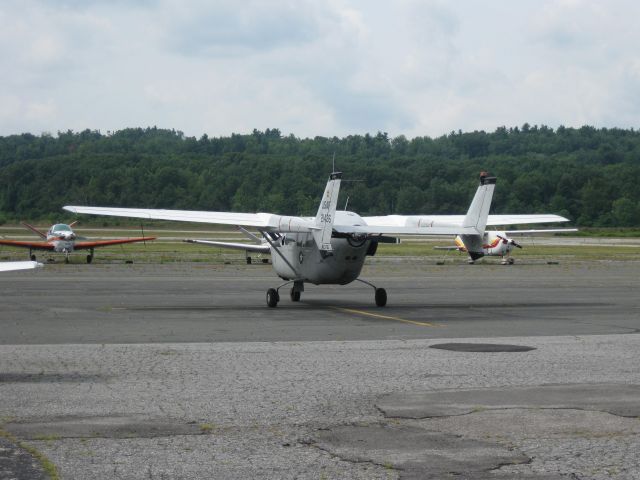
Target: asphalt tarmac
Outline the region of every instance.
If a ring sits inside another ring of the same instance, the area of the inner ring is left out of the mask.
[[[639,268],[637,263],[599,262],[566,264],[468,265],[464,264],[440,266],[389,259],[366,267],[362,277],[387,290],[389,300],[386,308],[375,307],[373,288],[357,282],[344,286],[307,286],[300,303],[289,300],[289,286],[280,289],[281,301],[276,309],[266,308],[266,289],[282,284],[268,265],[147,264],[48,265],[34,272],[15,273],[0,278],[3,306],[0,314],[1,344],[127,343],[366,340],[596,334],[629,333],[638,331]]]
[[[388,290],[389,305],[375,308],[372,289],[360,283],[346,286],[307,286],[300,303],[290,301],[285,287],[277,309],[266,307],[265,290],[280,284],[268,265],[142,264],[47,265],[41,270],[1,276],[0,347],[0,478],[46,478],[41,459],[47,458],[63,478],[442,478],[640,478],[640,335],[640,262],[578,262],[565,264],[467,265],[437,266],[418,261],[375,258],[362,277]]]

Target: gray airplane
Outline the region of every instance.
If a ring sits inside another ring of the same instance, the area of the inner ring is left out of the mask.
[[[451,221],[446,217],[442,220],[432,216],[428,222],[420,222],[407,226],[370,226],[358,213],[336,210],[341,180],[341,172],[332,172],[329,178],[316,217],[298,217],[264,213],[242,213],[73,206],[64,206],[65,210],[75,213],[231,225],[258,230],[263,238],[253,237],[258,243],[254,245],[222,242],[193,241],[231,248],[271,254],[273,267],[277,275],[285,281],[282,285],[267,290],[266,297],[268,307],[276,307],[280,299],[279,289],[291,284],[290,299],[295,302],[300,300],[305,283],[346,285],[356,280],[374,288],[376,305],[381,307],[387,304],[387,291],[359,278],[366,256],[374,256],[379,243],[397,241],[389,235],[480,235],[484,230],[495,185],[495,178],[486,178],[478,188],[466,215]]]

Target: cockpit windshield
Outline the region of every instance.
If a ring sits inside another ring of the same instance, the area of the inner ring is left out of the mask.
[[[68,225],[64,224],[55,224],[51,229],[51,231],[65,231],[69,232],[72,231],[71,229]]]

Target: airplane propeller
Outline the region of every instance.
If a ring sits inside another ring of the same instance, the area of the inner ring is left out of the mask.
[[[514,240],[513,239],[504,237],[500,235],[497,235],[497,237],[501,239],[503,244],[510,244],[518,248],[522,249],[523,247]]]
[[[61,233],[63,234],[58,234],[58,238],[61,240],[67,241],[71,241],[76,239],[76,237],[75,233]]]

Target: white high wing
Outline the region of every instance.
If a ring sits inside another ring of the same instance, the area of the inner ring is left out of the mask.
[[[471,263],[485,255],[507,256],[514,246],[521,248],[514,240],[508,238],[507,234],[528,234],[577,231],[576,229],[530,230],[486,231],[486,226],[499,226],[512,225],[569,222],[567,218],[553,214],[516,214],[488,215],[491,199],[483,204],[475,198],[466,216],[458,215],[412,215],[406,216],[396,215],[369,217],[363,217],[369,226],[410,226],[421,225],[426,226],[439,225],[444,223],[455,224],[459,223],[465,227],[474,226],[477,231],[473,233],[463,233],[456,236],[455,240],[456,246],[448,247],[435,247],[441,249],[455,249],[469,253]],[[496,178],[487,176],[486,172],[482,172],[480,176],[480,185],[495,184]],[[469,215],[474,208],[481,213],[477,216]],[[514,263],[508,259],[506,263]],[[479,219],[474,223],[475,218]]]
[[[4,272],[21,270],[32,269],[43,266],[43,264],[35,261],[16,261],[14,262],[0,262],[0,272]]]
[[[363,217],[369,226],[425,226],[445,224],[460,224],[468,227],[472,221],[468,212],[467,216],[459,215],[395,215]],[[478,206],[486,216],[481,215],[479,219],[485,219],[485,223],[477,223],[475,225],[479,233],[483,234],[487,226],[496,226],[549,223],[568,222],[569,220],[561,216],[553,214],[511,214],[491,215],[487,214],[490,207],[491,199],[490,197],[487,203]],[[480,176],[480,185],[489,184],[495,184],[495,177],[488,177],[484,171]]]
[[[278,276],[287,282],[267,291],[267,305],[274,308],[279,300],[279,289],[292,283],[290,294],[292,301],[299,301],[305,283],[345,285],[357,280],[374,288],[376,304],[380,307],[386,305],[387,299],[386,291],[358,278],[367,255],[374,255],[379,242],[396,242],[389,235],[481,235],[479,228],[484,229],[495,185],[495,179],[488,179],[479,186],[467,215],[459,218],[432,219],[428,222],[419,221],[403,225],[383,225],[371,224],[356,213],[347,211],[336,211],[341,179],[341,172],[333,172],[329,178],[316,217],[305,217],[285,216],[267,213],[245,213],[119,208],[80,206],[64,206],[65,210],[75,213],[230,225],[255,228],[262,235],[264,242],[254,236],[255,245],[220,242],[208,242],[209,244],[271,254],[273,267]]]

